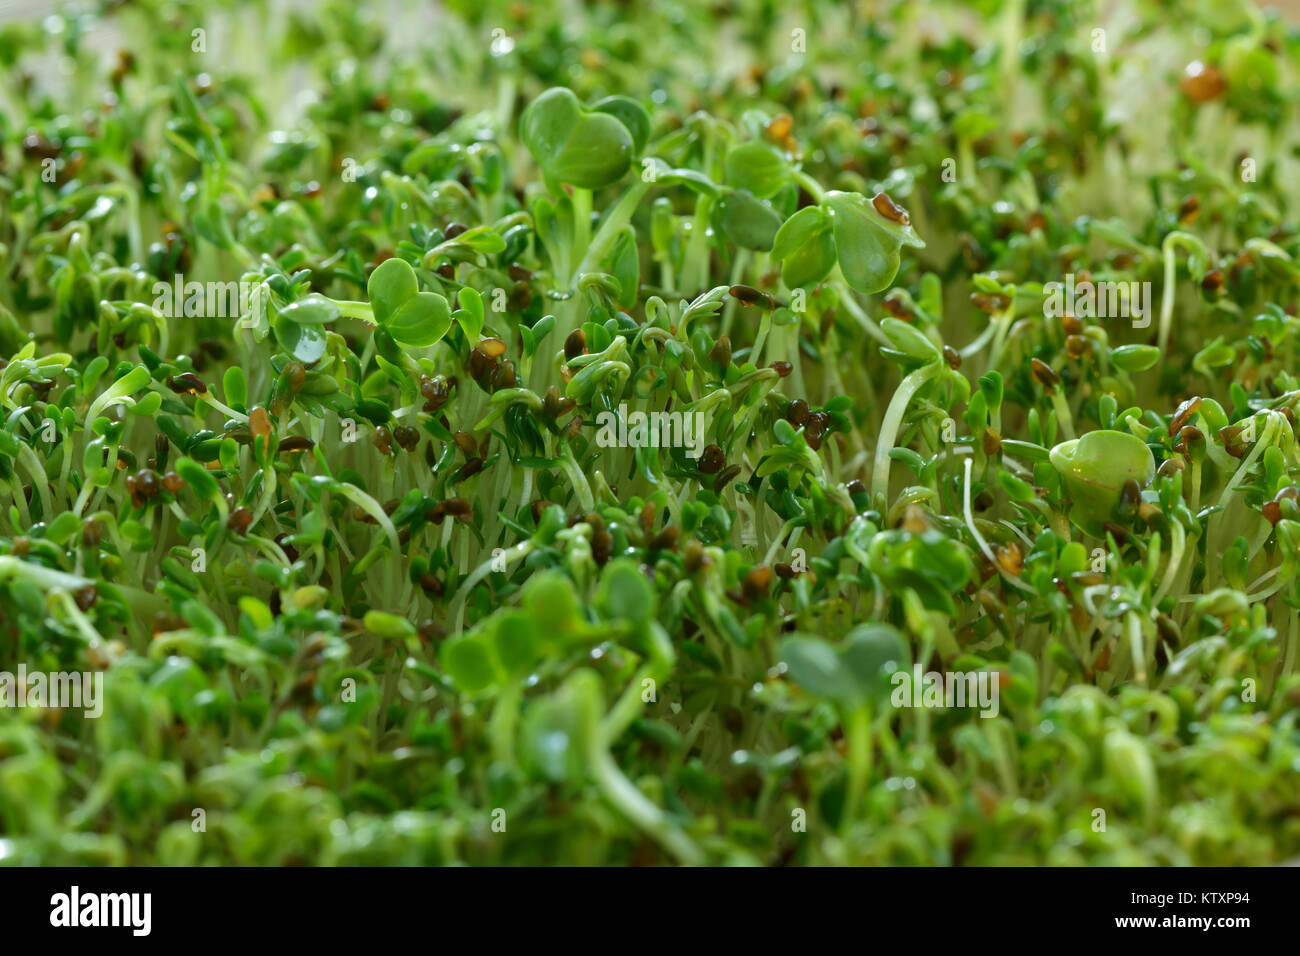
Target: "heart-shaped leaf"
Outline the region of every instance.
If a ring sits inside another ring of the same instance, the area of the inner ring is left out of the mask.
[[[414,347],[424,347],[433,345],[443,338],[451,326],[451,313],[446,299],[440,293],[420,292],[403,304],[385,327],[397,342]]]
[[[774,195],[789,181],[790,173],[787,163],[776,151],[761,142],[751,141],[737,146],[729,151],[724,162],[726,181],[732,187],[745,190],[760,199],[767,199]]]
[[[627,172],[635,151],[633,135],[621,121],[607,112],[588,112],[569,89],[553,88],[538,96],[525,110],[520,121],[520,136],[549,179],[584,189],[596,189],[615,183]]]
[[[900,253],[903,245],[923,247],[925,243],[915,235],[906,212],[883,193],[878,193],[870,202],[860,193],[833,192],[827,194],[825,204],[832,218],[836,253],[844,278],[853,289],[868,294],[879,292],[889,287],[897,274],[901,259]]]
[[[404,260],[394,257],[386,260],[373,270],[368,281],[367,290],[376,321],[380,323],[387,322],[398,310],[402,305],[418,293],[418,280],[412,267]]]

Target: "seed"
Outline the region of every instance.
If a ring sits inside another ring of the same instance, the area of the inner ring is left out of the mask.
[[[517,384],[516,371],[513,362],[507,360],[500,363],[491,375],[492,391],[515,388]]]
[[[647,546],[651,550],[671,550],[675,549],[680,532],[676,526],[668,526],[652,538]]]
[[[1180,203],[1178,214],[1179,222],[1184,225],[1192,225],[1200,215],[1200,203],[1199,198],[1194,195],[1190,195],[1183,198]]]
[[[1193,396],[1183,402],[1177,407],[1169,425],[1168,432],[1171,436],[1183,429],[1198,410],[1203,400],[1200,396]]]
[[[252,523],[253,517],[252,511],[246,507],[241,506],[230,513],[227,523],[227,527],[236,534],[244,534]]]
[[[586,339],[585,334],[582,329],[576,329],[567,336],[564,345],[564,351],[566,360],[571,360],[585,353],[586,349]]]
[[[698,468],[704,474],[713,475],[720,471],[725,464],[725,455],[722,449],[717,444],[710,444],[704,449],[699,460]]]
[[[1031,363],[1031,372],[1035,380],[1049,392],[1054,391],[1060,382],[1059,376],[1049,365],[1037,358],[1032,358]]]
[[[451,477],[451,483],[455,484],[465,480],[476,474],[482,469],[484,462],[482,458],[474,457],[461,466]]]
[[[986,456],[992,457],[1001,453],[1002,445],[1002,439],[998,432],[991,428],[986,428],[982,440],[982,447]]]
[[[790,580],[798,576],[799,572],[796,572],[790,564],[782,562],[777,562],[773,568],[777,576],[783,580]]]
[[[392,431],[393,437],[404,450],[409,452],[414,450],[419,443],[420,435],[417,429],[407,425],[398,425]]]
[[[1196,104],[1204,103],[1219,97],[1226,91],[1227,83],[1221,72],[1215,67],[1200,60],[1194,60],[1185,67],[1180,83],[1183,93]]]
[[[772,575],[772,570],[764,565],[751,570],[742,581],[742,592],[747,603],[755,602],[767,597]]]
[[[1084,325],[1082,321],[1072,314],[1062,315],[1061,322],[1063,331],[1069,336],[1077,336],[1083,331]]]
[[[878,192],[872,199],[872,205],[879,214],[888,220],[906,226],[910,224],[910,218],[906,210],[895,202],[885,192]]]
[[[136,473],[134,482],[135,492],[142,498],[147,500],[157,496],[159,489],[159,482],[156,474],[148,469],[142,469]]]
[[[1222,271],[1216,268],[1211,270],[1206,273],[1201,282],[1201,288],[1204,294],[1210,298],[1217,298],[1222,294],[1224,286],[1224,275]]]
[[[1087,338],[1077,335],[1071,335],[1066,338],[1066,347],[1067,355],[1073,360],[1078,360],[1084,357],[1091,349],[1091,343]]]
[[[94,584],[73,590],[73,598],[78,608],[83,612],[87,612],[96,603],[98,595],[97,587]]]
[[[296,435],[291,435],[282,440],[279,444],[278,449],[279,453],[284,454],[310,450],[315,447],[315,442],[310,438],[306,436]]]
[[[956,370],[960,369],[962,362],[962,358],[959,352],[955,349],[948,345],[943,345],[943,355],[946,362],[951,369]]]
[[[177,494],[183,485],[183,481],[175,471],[168,471],[162,478],[162,484],[165,490],[173,494]]]
[[[458,448],[467,458],[474,456],[477,451],[477,443],[473,436],[468,432],[460,430],[453,435],[453,439]]]
[[[791,363],[784,361],[776,361],[771,363],[769,367],[775,371],[781,379],[790,375],[793,371],[793,367]]]
[[[728,466],[718,473],[714,481],[713,490],[715,494],[720,494],[726,486],[740,474],[741,470],[741,466],[737,464],[733,464]]]
[[[390,430],[385,426],[381,425],[376,427],[372,433],[371,440],[374,445],[384,456],[393,455],[392,438]]]
[[[289,363],[285,366],[284,373],[289,388],[292,393],[297,394],[301,389],[305,381],[306,369],[302,363],[295,361]]]
[[[719,365],[726,367],[730,364],[732,352],[731,342],[728,336],[722,334],[719,338],[708,354],[709,359]]]
[[[468,230],[467,226],[458,222],[453,222],[448,225],[444,233],[444,238],[447,240],[453,239]]]
[[[1180,458],[1169,458],[1164,461],[1159,468],[1157,474],[1168,478],[1185,470],[1186,466],[1185,462]]]
[[[783,417],[792,425],[797,429],[804,426],[808,419],[809,413],[809,407],[807,402],[802,399],[794,399],[787,404],[785,408]]]
[[[175,394],[204,394],[208,391],[206,386],[193,372],[188,372],[169,377],[166,384]]]
[[[269,437],[272,429],[269,416],[265,408],[261,406],[256,406],[250,412],[249,419],[250,431],[254,437]]]
[[[744,304],[750,306],[758,306],[771,311],[776,308],[775,299],[770,295],[758,289],[745,285],[735,285],[730,287],[729,294]]]
[[[476,347],[480,350],[490,359],[496,359],[503,355],[507,349],[506,343],[497,338],[483,338]]]

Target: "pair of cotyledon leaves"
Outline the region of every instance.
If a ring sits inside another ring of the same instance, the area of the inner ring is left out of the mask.
[[[417,348],[430,346],[440,341],[450,328],[453,318],[459,318],[463,326],[482,327],[482,305],[477,294],[470,289],[461,295],[461,309],[453,314],[445,297],[437,293],[420,291],[416,274],[411,265],[400,258],[390,258],[379,265],[371,274],[367,288],[378,334],[390,336],[397,343]],[[304,364],[313,364],[324,356],[327,346],[326,327],[340,317],[341,311],[337,303],[325,296],[313,293],[288,305],[278,313],[272,324],[277,338],[283,348]]]
[[[880,195],[871,200],[858,193],[828,192],[820,204],[803,208],[784,222],[767,201],[791,183],[791,170],[785,158],[762,142],[748,142],[732,148],[723,163],[730,189],[719,201],[719,224],[728,236],[742,246],[767,251],[781,264],[782,277],[789,289],[820,283],[838,263],[849,286],[868,295],[889,287],[898,272],[902,246],[925,247],[904,213],[891,218],[880,211]],[[568,88],[553,88],[538,96],[521,116],[520,135],[549,181],[591,190],[614,184],[626,174],[635,156],[643,150],[650,134],[650,117],[636,101],[620,96],[604,98],[587,109]],[[680,170],[663,170],[694,189],[705,186]],[[885,210],[898,209],[885,198]]]

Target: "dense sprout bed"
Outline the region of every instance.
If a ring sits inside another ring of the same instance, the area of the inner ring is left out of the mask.
[[[23,863],[1260,864],[1300,853],[1300,522],[1295,424],[1300,244],[1294,209],[1298,35],[1243,3],[1078,2],[595,4],[575,13],[486,0],[377,10],[141,0],[0,27],[0,672],[0,692],[0,861]],[[33,673],[102,677],[96,708],[31,695]],[[900,679],[968,674],[992,700],[932,699]]]

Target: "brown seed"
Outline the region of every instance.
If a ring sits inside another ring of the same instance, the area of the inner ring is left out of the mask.
[[[89,611],[92,606],[96,603],[98,595],[97,587],[93,584],[74,590],[73,595],[74,600],[78,608],[83,612]]]
[[[228,528],[236,534],[244,534],[252,523],[253,517],[252,511],[246,507],[241,506],[230,513],[227,523]]]
[[[713,490],[715,494],[720,494],[726,486],[739,475],[742,469],[740,465],[733,464],[728,466],[718,473],[713,484]]]
[[[297,435],[291,435],[283,439],[279,444],[277,449],[280,454],[286,454],[310,450],[315,447],[315,442],[307,436]]]
[[[700,471],[705,474],[712,475],[720,471],[725,464],[725,455],[722,449],[717,444],[711,444],[704,449],[699,460],[698,466]]]
[[[516,370],[513,362],[507,360],[500,363],[491,375],[492,390],[496,391],[515,388],[517,384]]]
[[[571,360],[586,353],[586,339],[585,334],[582,329],[576,329],[567,336],[564,345],[564,351],[566,360]]]
[[[458,222],[453,222],[448,225],[444,233],[444,239],[447,240],[453,239],[468,230],[467,226]]]
[[[477,347],[488,357],[492,359],[498,358],[506,352],[507,348],[506,343],[497,338],[484,338],[479,343]]]
[[[742,581],[742,592],[747,603],[761,600],[767,596],[773,574],[772,570],[764,565],[751,569]]]
[[[1194,396],[1181,403],[1176,409],[1171,419],[1167,434],[1172,436],[1183,429],[1198,410],[1203,400],[1200,396]]]
[[[269,416],[265,408],[261,406],[256,406],[250,411],[249,419],[250,431],[254,437],[270,437],[272,428]]]
[[[776,371],[780,378],[784,378],[790,375],[793,371],[793,367],[791,363],[784,361],[776,361],[771,363],[769,367]]]
[[[910,218],[906,210],[895,202],[885,192],[877,192],[872,199],[872,204],[876,211],[886,219],[904,226],[910,225]]]
[[[798,576],[799,572],[795,571],[790,564],[782,562],[776,562],[773,569],[778,577],[784,580],[790,580]]]
[[[477,443],[472,434],[466,431],[460,430],[453,434],[453,439],[458,448],[467,458],[475,455],[477,451]]]
[[[157,495],[160,487],[157,475],[149,469],[142,469],[136,473],[134,483],[135,493],[144,499],[151,499]]]
[[[374,445],[383,455],[393,455],[392,439],[392,435],[389,429],[385,426],[376,426],[372,434],[371,440]]]
[[[986,428],[981,442],[983,450],[986,456],[992,457],[1001,453],[1002,441],[1000,434],[992,428]]]
[[[208,391],[206,386],[193,372],[188,372],[169,377],[166,384],[175,394],[204,394]]]
[[[169,471],[162,477],[162,484],[165,490],[173,494],[178,493],[183,485],[183,481],[175,471]]]
[[[1224,287],[1224,275],[1222,271],[1216,268],[1208,271],[1202,279],[1201,284],[1201,288],[1204,294],[1210,298],[1217,298],[1222,294]]]
[[[671,550],[675,549],[680,532],[676,526],[668,526],[652,538],[647,546],[651,550]]]
[[[1069,336],[1077,336],[1083,331],[1084,325],[1082,321],[1072,314],[1062,315],[1061,322],[1063,331]]]
[[[482,458],[475,457],[471,459],[459,468],[451,477],[451,483],[455,484],[468,479],[476,474],[482,469],[484,463]]]
[[[728,336],[722,335],[717,341],[708,354],[709,359],[725,368],[730,364],[732,352],[731,342]]]
[[[1089,340],[1083,336],[1075,335],[1071,335],[1066,337],[1066,351],[1070,359],[1074,360],[1078,360],[1084,357],[1091,349],[1091,344]]]
[[[1059,376],[1046,362],[1034,357],[1031,361],[1031,371],[1035,380],[1049,392],[1054,391],[1060,382]]]
[[[1200,104],[1215,99],[1223,94],[1227,88],[1227,83],[1222,73],[1215,67],[1200,60],[1194,60],[1185,67],[1180,83],[1183,93],[1195,103]]]
[[[284,373],[289,388],[292,393],[297,394],[301,389],[305,381],[306,371],[305,366],[300,362],[294,361],[289,363],[285,366]]]
[[[808,403],[802,399],[794,399],[786,405],[783,416],[786,420],[797,429],[804,426],[808,419],[810,413]]]
[[[1185,470],[1187,464],[1180,458],[1169,458],[1164,461],[1159,468],[1157,473],[1162,476],[1167,477],[1171,477],[1176,474]]]
[[[83,546],[90,548],[97,548],[102,539],[103,527],[98,520],[88,520],[83,527],[81,538]]]
[[[960,369],[962,362],[962,358],[959,352],[955,349],[948,345],[943,345],[943,352],[944,359],[951,369],[956,370]]]
[[[399,425],[392,430],[393,437],[402,448],[408,452],[412,451],[417,447],[420,437],[418,430],[408,425]]]
[[[776,307],[776,301],[771,295],[747,285],[734,285],[728,290],[731,296],[746,305],[762,307],[772,312]]]
[[[1178,216],[1180,224],[1187,225],[1193,224],[1199,216],[1200,212],[1200,203],[1199,198],[1194,195],[1190,195],[1185,197],[1181,200],[1178,212]]]

